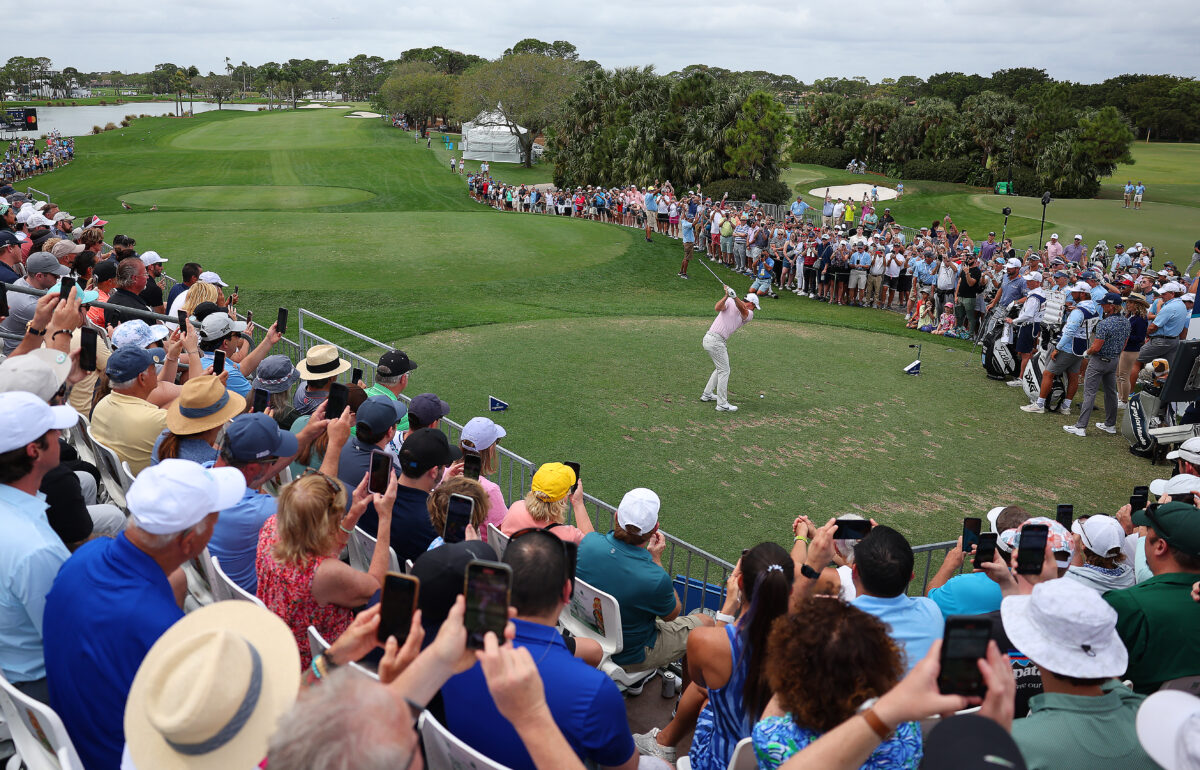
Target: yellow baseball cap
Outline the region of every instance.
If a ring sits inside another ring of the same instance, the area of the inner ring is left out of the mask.
[[[534,475],[532,480],[531,489],[539,499],[548,502],[555,502],[566,497],[571,487],[577,480],[573,469],[561,463],[554,462],[542,465]]]

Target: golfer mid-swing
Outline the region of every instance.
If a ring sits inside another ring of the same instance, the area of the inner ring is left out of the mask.
[[[732,288],[724,285],[725,293],[715,306],[717,315],[702,342],[702,347],[711,357],[715,368],[701,397],[701,401],[717,401],[716,411],[735,412],[739,407],[729,403],[727,389],[730,370],[729,358],[726,345],[729,338],[742,326],[753,318],[753,310],[759,308],[759,298],[755,293],[748,294],[744,300],[739,299]]]

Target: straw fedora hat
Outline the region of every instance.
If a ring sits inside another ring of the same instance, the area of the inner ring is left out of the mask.
[[[189,614],[169,628],[150,649],[136,673],[125,708],[124,731],[129,755],[137,768],[222,770],[255,767],[267,755],[268,742],[278,719],[294,705],[300,685],[300,659],[295,640],[289,627],[273,613],[249,602],[225,601],[208,605]]]
[[[217,375],[205,375],[188,380],[182,387],[180,395],[167,409],[166,424],[170,431],[179,435],[196,434],[222,425],[245,410],[246,401],[240,394],[227,390]]]
[[[351,368],[351,364],[339,357],[337,348],[332,345],[323,344],[310,347],[306,354],[305,360],[299,363],[296,368],[302,380],[322,380],[343,373]]]

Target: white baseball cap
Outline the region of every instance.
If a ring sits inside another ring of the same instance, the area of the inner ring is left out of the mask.
[[[1086,282],[1080,281],[1071,286],[1072,287],[1068,290],[1073,293],[1075,292],[1090,293],[1092,288]]]
[[[199,279],[200,282],[208,283],[224,287],[228,286],[215,271],[205,271],[200,274]]]
[[[1186,293],[1181,296],[1180,299],[1185,302],[1193,302],[1194,304],[1195,298],[1195,293]]]
[[[1077,234],[1073,236],[1074,241],[1075,240],[1082,240],[1082,236],[1081,234]]]
[[[163,258],[155,251],[146,251],[139,256],[144,265],[149,266],[153,264],[165,263],[170,260]]]
[[[750,303],[757,309],[761,307],[759,297],[756,293],[748,293],[745,298],[745,301]]]
[[[57,223],[61,221],[68,220],[73,220],[74,218],[72,215],[66,212],[60,211],[54,215],[53,219],[53,223]]]
[[[1166,770],[1190,770],[1200,766],[1200,699],[1186,691],[1170,689],[1154,693],[1145,699],[1138,710],[1136,718],[1136,732],[1142,747],[1154,762]]]
[[[71,370],[71,362],[67,354],[55,349],[41,348],[19,356],[11,356],[0,363],[0,392],[24,391],[38,396],[44,401],[49,402],[66,380]]]
[[[1056,233],[1052,233],[1052,235],[1050,236],[1052,240],[1057,240],[1059,237],[1060,236]]]
[[[635,488],[626,493],[619,504],[616,515],[616,522],[619,527],[624,528],[632,527],[637,529],[638,533],[643,535],[650,532],[657,526],[660,507],[660,500],[656,493],[646,488]]]
[[[51,406],[45,401],[32,393],[20,391],[0,393],[0,453],[7,452],[23,447],[39,438],[52,429],[62,430],[73,426],[78,422],[79,414],[72,406]]]
[[[1169,292],[1177,294],[1185,293],[1186,289],[1181,283],[1174,281],[1169,281],[1160,288],[1159,292],[1164,293]]]
[[[148,467],[139,474],[126,495],[127,504],[139,528],[151,534],[173,534],[190,528],[212,513],[228,508],[242,499],[246,490],[245,478],[240,470],[229,467],[207,469],[193,461],[171,458]]]
[[[1169,495],[1173,497],[1179,495],[1200,493],[1200,477],[1192,474],[1178,474],[1168,479],[1154,479],[1149,486],[1150,492],[1156,496]],[[1184,443],[1179,449],[1173,451],[1168,454],[1169,459],[1183,458],[1192,462],[1200,462],[1200,450],[1197,446],[1200,442],[1200,438],[1193,438]],[[1187,446],[1191,442],[1197,442],[1191,447]]]
[[[1019,260],[1014,258],[1010,258],[1005,264],[1006,269],[1020,269],[1022,266],[1022,262]]]
[[[463,428],[460,435],[460,443],[468,444],[478,450],[484,450],[491,446],[506,435],[506,430],[487,417],[473,417]]]
[[[1096,591],[1075,580],[1052,580],[1034,585],[1032,595],[1008,596],[1002,602],[1001,617],[1005,633],[1014,646],[1041,668],[1062,676],[1085,678],[1106,678],[1119,676],[1124,673],[1128,663],[1128,653],[1116,630],[1117,613]]]
[[[1037,271],[1033,271],[1026,274],[1024,279],[1027,281],[1034,281],[1039,283],[1042,282],[1043,278],[1042,274]]]
[[[1115,518],[1104,515],[1095,515],[1082,520],[1076,520],[1072,525],[1072,532],[1079,535],[1083,544],[1087,549],[1101,557],[1115,556],[1120,553],[1125,540],[1126,535],[1122,526]]]
[[[990,509],[986,514],[986,518],[989,523],[991,531],[998,534],[997,523],[998,517],[1005,508],[1007,506],[997,506]]]

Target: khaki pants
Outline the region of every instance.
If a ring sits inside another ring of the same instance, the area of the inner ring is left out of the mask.
[[[646,657],[642,662],[629,664],[622,667],[626,672],[633,673],[662,667],[683,657],[687,649],[687,638],[691,630],[703,624],[702,615],[694,614],[679,617],[672,621],[656,620],[658,634],[654,647],[644,647]]]
[[[714,370],[704,390],[704,395],[716,395],[718,405],[728,404],[728,393],[727,388],[730,371],[729,359],[725,340],[715,333],[709,332],[703,337],[702,346],[709,354],[714,364]]]
[[[867,276],[866,291],[864,302],[875,304],[879,302],[882,285],[883,274],[876,275],[872,274]]]

